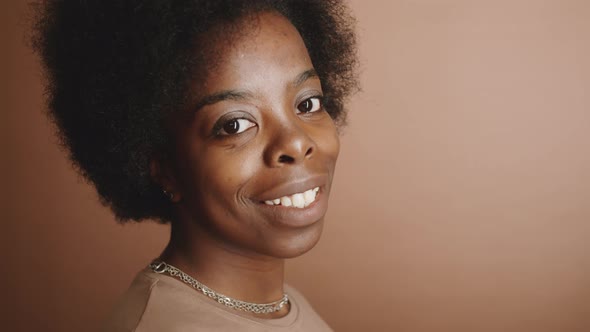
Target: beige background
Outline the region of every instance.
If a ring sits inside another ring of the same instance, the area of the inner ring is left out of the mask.
[[[301,289],[336,331],[535,331],[590,331],[590,2],[583,0],[444,1],[440,0],[356,1],[350,2],[359,21],[364,92],[353,99],[350,123],[343,137],[343,147],[324,238],[312,252],[288,263],[288,280]],[[42,99],[38,63],[23,45],[22,28],[18,23],[25,1],[3,1],[0,6],[2,28],[0,137],[2,144],[1,177],[2,227],[2,316],[10,331],[83,331],[96,324],[130,281],[134,273],[160,252],[167,238],[167,227],[152,224],[117,226],[108,210],[98,205],[95,192],[73,172],[59,149],[41,109]]]

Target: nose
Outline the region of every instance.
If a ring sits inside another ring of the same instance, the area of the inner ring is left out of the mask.
[[[288,165],[301,163],[305,160],[313,157],[317,149],[316,144],[304,128],[296,124],[291,125],[278,128],[274,135],[270,138],[269,143],[264,154],[264,158],[267,165],[271,167],[282,167]]]

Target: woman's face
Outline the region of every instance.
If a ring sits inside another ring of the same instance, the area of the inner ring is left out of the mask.
[[[322,106],[322,88],[300,35],[287,19],[277,14],[265,13],[256,16],[256,24],[243,24],[239,36],[232,39],[231,45],[225,45],[223,38],[214,38],[213,47],[206,53],[214,57],[216,64],[205,77],[195,77],[193,115],[175,126],[176,146],[172,170],[178,213],[182,222],[192,223],[217,242],[231,249],[247,254],[258,254],[283,258],[297,256],[312,248],[320,237],[339,148],[337,129],[331,118]]]

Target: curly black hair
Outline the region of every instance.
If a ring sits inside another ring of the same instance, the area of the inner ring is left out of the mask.
[[[194,56],[199,53],[199,38],[214,26],[230,25],[246,15],[267,11],[277,12],[287,18],[301,34],[321,82],[325,97],[325,108],[338,125],[345,121],[344,100],[358,88],[356,72],[357,59],[353,19],[342,1],[332,0],[114,0],[46,0],[34,6],[33,47],[39,54],[45,67],[48,112],[57,129],[62,144],[67,150],[75,168],[96,187],[102,203],[111,207],[119,221],[154,219],[164,223],[173,220],[172,205],[150,176],[149,163],[156,153],[164,150],[169,140],[163,122],[169,115],[179,111],[187,101],[189,86],[196,70],[207,70],[211,65]]]

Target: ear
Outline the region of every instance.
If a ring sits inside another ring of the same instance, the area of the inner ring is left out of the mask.
[[[170,201],[174,203],[178,203],[181,199],[180,187],[179,188],[171,166],[168,161],[164,158],[158,157],[152,157],[150,161],[150,175],[153,181],[157,183],[161,186],[162,190],[162,195],[165,195]]]

